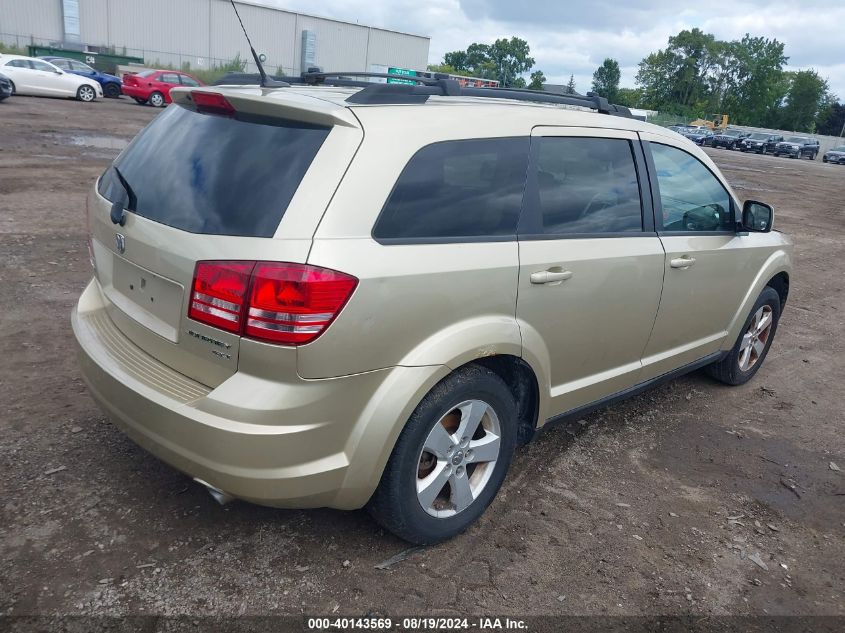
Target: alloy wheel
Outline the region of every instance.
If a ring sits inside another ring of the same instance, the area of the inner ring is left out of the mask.
[[[466,510],[479,496],[490,481],[501,450],[501,425],[498,417],[492,406],[480,400],[466,400],[444,415],[433,427],[424,442],[417,463],[416,492],[419,503],[429,515],[439,518],[448,518]]]
[[[747,330],[742,339],[738,360],[739,368],[744,372],[750,370],[761,358],[770,336],[773,324],[773,312],[770,305],[763,305],[755,313]]]
[[[79,88],[79,96],[80,100],[84,102],[88,102],[93,101],[96,95],[94,89],[90,86],[84,85]]]

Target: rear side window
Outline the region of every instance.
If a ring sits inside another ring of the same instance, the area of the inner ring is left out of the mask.
[[[389,197],[373,230],[375,239],[452,239],[514,236],[521,208],[528,161],[529,142],[527,138],[477,139],[441,142],[424,147],[415,154],[403,170]]]
[[[310,165],[331,129],[298,122],[270,119],[257,122],[197,113],[176,105],[171,105],[138,135],[114,163],[136,195],[138,215],[169,226],[194,233],[263,237],[273,236],[288,205]],[[100,180],[99,193],[113,202],[126,196],[114,169],[109,168]]]
[[[630,141],[623,139],[563,137],[541,137],[537,161],[537,189],[544,234],[592,234],[642,231],[642,208],[636,167]]]

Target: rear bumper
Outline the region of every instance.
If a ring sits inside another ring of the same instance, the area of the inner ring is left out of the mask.
[[[149,91],[144,88],[136,86],[131,86],[124,84],[122,87],[122,94],[135,98],[146,99],[149,97]]]
[[[97,282],[90,282],[71,317],[82,375],[96,401],[120,429],[146,450],[176,468],[236,498],[276,507],[332,507],[347,510],[364,506],[374,490],[398,434],[420,397],[444,375],[443,367],[398,367],[325,380],[292,379],[273,381],[239,372],[213,390],[163,365],[126,339],[107,315]]]

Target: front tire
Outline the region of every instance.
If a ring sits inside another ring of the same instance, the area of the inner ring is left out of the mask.
[[[709,375],[723,383],[734,386],[746,383],[756,374],[765,359],[775,335],[781,312],[780,295],[772,288],[767,286],[758,298],[753,307],[732,350],[720,361],[705,368]]]
[[[86,84],[78,88],[76,97],[80,101],[88,103],[94,101],[96,97],[96,92],[94,88]]]
[[[507,386],[499,376],[484,367],[467,366],[451,374],[431,390],[414,411],[400,435],[386,466],[379,485],[368,505],[368,510],[375,520],[399,537],[416,544],[436,543],[459,534],[480,517],[498,492],[510,465],[517,439],[517,412],[514,400]]]
[[[154,107],[163,107],[165,104],[165,100],[164,96],[161,92],[155,91],[150,95],[149,99],[149,103]]]
[[[107,83],[103,89],[105,97],[110,98],[116,98],[120,97],[121,93],[121,88],[117,84],[111,83]]]

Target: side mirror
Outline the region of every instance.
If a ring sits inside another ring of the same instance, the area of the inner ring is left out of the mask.
[[[751,200],[746,200],[743,206],[742,219],[742,225],[743,229],[751,232],[768,232],[772,229],[774,213],[773,207],[767,204]]]

